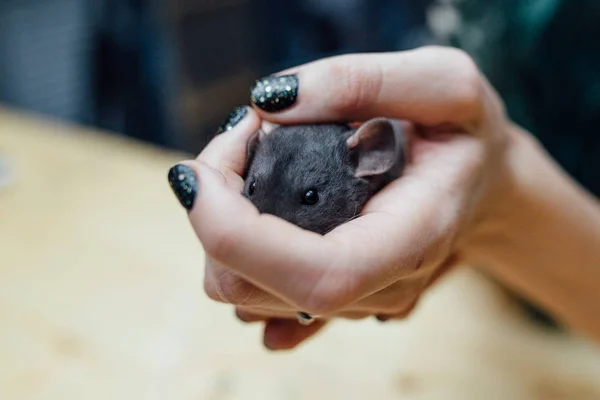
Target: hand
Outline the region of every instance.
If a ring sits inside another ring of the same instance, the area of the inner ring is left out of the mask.
[[[216,137],[195,160],[184,162],[197,177],[198,188],[188,217],[207,254],[205,290],[212,299],[236,305],[238,317],[246,321],[266,321],[265,344],[272,349],[291,349],[318,331],[330,317],[360,318],[376,315],[382,318],[403,318],[413,309],[424,291],[450,268],[468,256],[467,245],[480,223],[494,221],[494,204],[502,201],[503,182],[507,179],[506,162],[511,135],[501,102],[468,56],[459,50],[439,47],[426,47],[411,51],[379,54],[345,55],[313,62],[284,72],[298,76],[297,98],[286,100],[287,108],[271,113],[255,105],[234,128]],[[277,124],[353,121],[361,121],[380,116],[407,120],[408,162],[404,174],[368,202],[361,217],[343,225],[324,236],[305,231],[273,216],[259,214],[252,204],[240,195],[247,139],[265,120]],[[295,315],[299,310],[324,317],[308,327],[298,324]]]

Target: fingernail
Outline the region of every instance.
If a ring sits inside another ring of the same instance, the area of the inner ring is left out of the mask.
[[[377,315],[376,318],[381,322],[385,322],[389,320],[389,317],[381,315]]]
[[[306,326],[312,324],[314,321],[314,317],[311,315],[305,312],[298,312],[297,315],[297,320],[301,325],[305,325]]]
[[[217,134],[220,134],[226,131],[230,130],[240,122],[247,114],[248,110],[246,106],[240,106],[231,111],[226,120],[221,124],[217,130]]]
[[[275,112],[283,110],[292,106],[295,102],[297,97],[298,83],[298,77],[295,75],[284,75],[282,76],[268,76],[256,81],[255,85],[251,88],[251,100],[256,106],[265,111],[270,112]]]
[[[182,206],[188,210],[188,211],[192,209],[198,188],[196,176],[192,168],[182,164],[178,164],[170,169],[168,175],[168,180],[172,189]]]

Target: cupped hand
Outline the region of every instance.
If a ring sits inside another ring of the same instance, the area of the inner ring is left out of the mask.
[[[177,167],[181,177],[190,173],[187,195],[190,221],[206,252],[205,290],[210,298],[236,306],[237,314],[244,321],[265,321],[265,345],[273,350],[293,348],[322,328],[327,320],[334,317],[358,318],[377,315],[381,320],[406,317],[417,303],[422,293],[450,268],[469,256],[466,245],[482,223],[494,224],[493,203],[502,201],[502,183],[506,178],[506,164],[511,135],[501,102],[471,59],[460,50],[439,47],[426,47],[405,52],[347,55],[320,60],[277,74],[284,84],[270,88],[272,103],[253,95],[254,106],[238,113],[239,123],[213,139],[196,160],[184,161],[187,168]],[[401,178],[390,184],[368,202],[359,218],[346,223],[324,236],[305,231],[276,217],[260,213],[241,194],[247,139],[266,121],[278,124],[363,121],[382,116],[407,121],[407,165]],[[313,325],[304,326],[295,321],[298,310],[321,316]],[[268,87],[275,77],[266,77],[260,84]]]

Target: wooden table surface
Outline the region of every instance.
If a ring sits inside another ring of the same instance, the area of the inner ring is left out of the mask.
[[[0,110],[0,157],[9,160],[13,179],[0,188],[0,400],[212,399],[514,399],[600,399],[600,350],[574,337],[546,333],[521,319],[503,293],[485,278],[468,269],[459,270],[428,294],[413,316],[405,322],[343,321],[332,323],[320,336],[291,353],[270,353],[261,346],[261,326],[238,323],[229,307],[212,302],[202,293],[203,252],[165,179],[168,167],[186,157],[110,135]]]

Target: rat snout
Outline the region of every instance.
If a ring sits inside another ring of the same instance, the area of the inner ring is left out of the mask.
[[[301,219],[297,214],[298,208],[291,204],[289,199],[290,195],[287,193],[276,196],[266,196],[262,193],[257,192],[252,196],[245,195],[245,197],[249,199],[261,214],[267,214],[275,216],[293,224],[297,225]]]
[[[284,201],[271,200],[271,201],[265,202],[258,206],[259,212],[263,214],[267,214],[275,216],[293,224],[298,224],[298,219],[295,210],[291,210],[288,204]]]
[[[280,216],[277,211],[277,206],[275,200],[271,198],[261,198],[257,196],[249,198],[258,210],[260,214],[267,214],[276,216]]]

